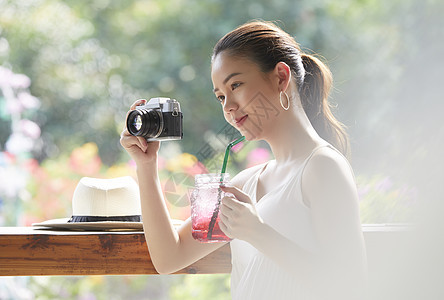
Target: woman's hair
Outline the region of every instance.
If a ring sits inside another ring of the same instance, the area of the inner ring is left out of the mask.
[[[255,62],[264,74],[272,71],[278,62],[285,62],[290,68],[297,85],[303,107],[312,125],[320,136],[326,140],[348,157],[349,151],[349,145],[348,136],[345,130],[345,126],[336,119],[331,111],[328,99],[330,90],[332,86],[332,75],[328,67],[315,56],[303,53],[294,38],[274,24],[269,22],[256,21],[245,24],[230,32],[220,39],[214,48],[212,56],[213,60],[221,51],[227,51],[228,55],[247,58]]]

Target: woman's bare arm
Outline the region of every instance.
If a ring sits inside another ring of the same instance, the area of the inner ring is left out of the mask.
[[[182,226],[176,230],[173,225],[164,199],[159,179],[157,173],[157,159],[152,163],[138,167],[137,172],[141,197],[142,210],[144,231],[153,263],[156,269],[160,273],[172,273],[185,267],[200,259],[226,244],[227,243],[202,243],[195,240],[192,236],[190,219],[186,220]],[[232,185],[242,188],[244,183],[256,169],[252,168],[241,172],[230,181]]]
[[[140,167],[138,165],[137,173],[140,191],[144,232],[153,264],[158,272],[162,274],[175,272],[189,265],[217,249],[227,243],[210,243],[206,244],[194,240],[191,233],[191,223],[189,218],[177,231],[173,225],[164,199],[159,179],[157,173],[157,160],[151,164]]]

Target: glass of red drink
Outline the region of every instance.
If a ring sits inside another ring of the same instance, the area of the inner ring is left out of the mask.
[[[216,242],[224,242],[232,240],[221,231],[219,225],[219,210],[221,201],[224,196],[233,196],[232,194],[223,192],[220,188],[220,184],[227,184],[230,178],[228,173],[212,173],[210,174],[199,174],[195,176],[195,188],[190,198],[191,202],[192,236],[198,241],[207,243]]]

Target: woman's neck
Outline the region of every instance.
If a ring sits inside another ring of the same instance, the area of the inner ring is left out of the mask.
[[[324,142],[315,131],[302,108],[300,107],[296,107],[291,110],[282,112],[277,119],[272,131],[268,135],[265,139],[268,142],[275,157],[278,165],[290,162],[301,161],[305,159],[311,152],[314,148]]]

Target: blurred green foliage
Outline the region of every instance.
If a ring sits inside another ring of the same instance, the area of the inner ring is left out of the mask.
[[[360,201],[360,212],[361,222],[364,224],[402,223],[407,223],[416,221],[415,216],[416,210],[418,206],[418,188],[395,182],[389,177],[385,177],[380,175],[376,175],[371,178],[360,176],[357,178],[358,190]]]
[[[161,175],[164,185],[181,176],[181,182],[167,199],[174,216],[185,219],[186,204],[177,200],[175,196],[189,187],[198,158],[205,167],[220,160],[218,156],[202,158],[198,154],[208,145],[218,145],[217,150],[223,149],[224,137],[219,134],[226,125],[212,91],[210,75],[210,59],[212,48],[219,38],[237,26],[252,19],[276,20],[281,27],[295,37],[304,50],[322,54],[332,70],[336,84],[332,96],[338,117],[348,126],[352,144],[352,162],[358,181],[362,222],[410,222],[414,205],[418,199],[437,197],[436,187],[440,186],[444,131],[440,116],[444,105],[441,93],[444,45],[444,2],[437,0],[310,0],[225,0],[145,0],[112,1],[106,0],[79,1],[43,0],[0,0],[0,66],[29,77],[32,83],[28,90],[42,102],[39,109],[23,113],[22,117],[31,120],[40,127],[41,133],[31,152],[23,156],[14,156],[7,152],[6,144],[14,130],[5,95],[0,93],[0,171],[16,172],[28,182],[27,190],[6,201],[0,192],[0,204],[16,214],[21,209],[27,212],[17,223],[26,224],[48,218],[66,216],[72,191],[81,176],[107,176],[134,175],[131,163],[118,141],[128,107],[135,99],[162,96],[177,98],[184,114],[184,137],[182,141],[163,143],[161,150]],[[30,278],[28,284],[38,299],[66,298],[91,299],[208,299],[210,295],[217,299],[227,299],[229,275],[212,276],[126,277]],[[231,156],[229,172],[234,174],[243,168],[270,158],[269,150],[264,143],[245,143],[244,148]],[[13,222],[14,217],[0,218],[0,223]]]
[[[110,165],[125,158],[117,139],[129,105],[136,99],[162,95],[176,98],[181,102],[184,115],[185,139],[179,143],[182,150],[195,155],[200,150],[197,141],[205,142],[209,132],[217,132],[225,125],[220,109],[211,92],[210,69],[210,58],[212,46],[221,36],[241,23],[256,18],[275,20],[298,40],[304,49],[310,49],[323,55],[332,68],[336,83],[332,98],[338,107],[337,114],[349,127],[353,148],[353,163],[358,173],[373,173],[375,167],[413,184],[417,184],[418,176],[405,170],[405,166],[419,170],[443,133],[435,107],[441,106],[438,79],[443,65],[440,54],[444,48],[443,27],[443,5],[441,1],[426,0],[360,1],[353,0],[337,1],[327,0],[305,1],[182,1],[178,0],[160,1],[4,1],[0,1],[0,64],[11,67],[14,72],[26,74],[32,79],[31,93],[42,100],[42,106],[35,120],[41,127],[44,135],[32,155],[40,161],[68,152],[84,142],[94,142],[99,146],[100,156],[105,164]],[[3,119],[0,131],[0,145],[4,145],[11,129]],[[427,133],[436,129],[438,137]]]
[[[182,284],[175,285],[171,288],[170,293],[171,300],[181,300],[210,299],[219,300],[230,299],[230,277],[225,274],[218,274],[216,275],[207,276],[205,275],[201,275],[187,276],[183,278]]]

